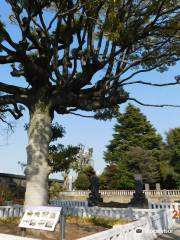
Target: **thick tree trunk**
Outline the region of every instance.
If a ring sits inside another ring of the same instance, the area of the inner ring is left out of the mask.
[[[50,168],[48,165],[48,156],[49,144],[51,137],[52,132],[51,125],[52,119],[47,108],[38,107],[32,112],[30,112],[30,121],[29,125],[28,134],[29,139],[27,149],[27,166],[25,170],[26,178],[26,186],[25,201],[25,205],[37,205],[35,206],[46,205],[48,202],[48,177],[50,172]]]

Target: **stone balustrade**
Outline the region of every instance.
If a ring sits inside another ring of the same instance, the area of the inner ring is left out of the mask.
[[[162,233],[166,230],[171,229],[175,223],[172,217],[173,213],[172,209],[179,208],[180,203],[172,203],[174,204],[167,203],[165,208],[165,204],[157,204],[153,208],[153,203],[150,205],[152,209],[121,208],[114,208],[92,207],[83,206],[79,207],[74,205],[80,204],[77,200],[72,203],[68,202],[59,203],[59,201],[55,201],[56,206],[59,204],[63,205],[63,211],[64,215],[68,216],[91,217],[96,217],[118,219],[126,219],[132,222],[124,225],[116,225],[111,229],[83,238],[79,239],[80,240],[116,240],[127,240],[131,239],[152,240],[157,237],[158,233]],[[0,206],[0,218],[15,217],[22,217],[23,213],[23,206],[17,205],[12,206]],[[81,204],[87,204],[82,202],[81,202]],[[165,209],[159,209],[163,207]]]
[[[65,216],[69,216],[90,217],[97,217],[101,218],[101,217],[105,218],[120,219],[133,220],[137,220],[144,216],[152,216],[156,214],[160,209],[155,209],[157,208],[151,209],[146,209],[126,208],[117,208],[93,207],[83,206],[79,207],[79,206],[75,204],[80,204],[76,201],[72,202],[71,204],[69,200],[66,205],[64,200],[63,204],[56,200],[55,204],[51,202],[52,207],[53,206],[59,206],[63,207],[63,212]],[[15,206],[1,206],[0,209],[0,218],[15,217],[21,217],[23,214],[23,206],[17,205],[13,205]]]
[[[161,196],[165,195],[172,196],[180,196],[180,190],[146,190],[142,191],[144,192],[146,196]],[[134,196],[132,195],[136,192],[133,190],[102,190],[98,191],[100,192],[102,196],[113,196],[111,195],[118,196]],[[62,192],[63,195],[81,195],[88,196],[90,192],[89,190],[78,190],[74,191]]]
[[[16,217],[22,217],[23,213],[23,206],[19,205],[15,205],[11,206],[0,206],[0,218]]]
[[[149,205],[149,209],[175,209],[179,210],[180,208],[180,203],[176,202],[178,203],[170,203],[166,202],[162,203],[157,203],[149,202],[148,205]]]
[[[88,201],[79,201],[63,200],[51,200],[50,203],[51,205],[59,207],[87,207],[88,205]]]
[[[163,210],[158,212],[152,216],[148,216],[142,217],[138,220],[124,225],[116,225],[111,229],[101,232],[85,237],[78,239],[81,240],[113,240],[127,240],[132,239],[151,240],[155,239],[161,234],[169,230],[172,230],[174,223],[172,219],[171,212],[170,210]]]

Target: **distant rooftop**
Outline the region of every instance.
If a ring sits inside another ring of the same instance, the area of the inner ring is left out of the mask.
[[[16,174],[6,173],[0,173],[0,177],[7,177],[11,178],[22,179],[23,180],[24,179],[25,180],[26,179],[25,175]],[[63,180],[55,179],[49,179],[50,182],[53,181],[61,183],[63,183]]]

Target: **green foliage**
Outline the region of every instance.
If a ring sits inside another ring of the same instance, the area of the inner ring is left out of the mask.
[[[51,142],[54,141],[55,141],[59,138],[62,138],[63,137],[65,133],[65,129],[60,125],[57,123],[53,124],[52,125],[52,137]]]
[[[75,166],[72,164],[77,161],[77,155],[79,151],[79,146],[70,146],[72,145],[65,146],[62,144],[52,144],[52,142],[56,141],[63,137],[65,133],[65,129],[60,125],[57,123],[51,125],[52,131],[52,135],[50,144],[49,149],[49,158],[48,156],[49,164],[52,168],[52,172],[68,171]],[[26,131],[28,131],[29,125],[27,124],[26,123],[24,127]]]
[[[133,176],[128,170],[123,163],[119,162],[119,163],[106,166],[106,167],[100,177],[100,189],[134,189],[134,181]]]
[[[50,185],[49,190],[49,195],[50,199],[51,199],[55,198],[59,196],[59,193],[63,191],[63,187],[59,184],[61,183],[56,182],[52,182]]]
[[[170,129],[168,133],[166,135],[166,154],[168,155],[168,159],[164,165],[162,163],[161,167],[162,177],[163,175],[164,181],[168,182],[167,181],[167,179],[171,179],[169,181],[169,185],[179,188],[180,186],[180,128],[173,128],[175,129]]]
[[[127,177],[127,174],[131,174],[131,176],[138,173],[141,173],[145,182],[152,183],[156,182],[160,178],[159,167],[159,161],[161,149],[163,145],[160,135],[158,135],[153,127],[143,114],[141,113],[139,109],[130,104],[129,104],[126,110],[122,115],[120,112],[117,118],[117,123],[114,127],[114,131],[113,138],[110,142],[104,155],[106,162],[111,163],[121,163],[124,167],[124,172],[118,173]],[[143,171],[146,167],[147,171]],[[118,170],[121,171],[121,169]]]
[[[84,218],[80,217],[68,216],[66,218],[66,222],[74,224],[81,224],[85,225],[88,224],[92,224],[97,226],[101,226],[109,228],[112,228],[114,225],[119,224],[127,224],[129,221],[121,219],[120,220],[116,220],[107,218],[91,217],[87,218],[88,217],[82,217]]]
[[[0,199],[3,201],[12,201],[15,195],[15,191],[14,191],[6,186],[7,185],[1,185],[0,194]]]
[[[67,171],[72,167],[73,167],[72,164],[73,162],[77,161],[77,155],[79,151],[79,147],[77,146],[73,146],[69,145],[65,147],[64,145],[60,144],[56,145],[52,145],[50,146],[49,157],[49,164],[52,168],[52,172]]]
[[[118,117],[117,118],[117,123],[114,127],[114,131],[113,138],[110,142],[110,143],[107,147],[107,152],[105,152],[105,160],[108,162],[115,162],[120,160],[128,152],[130,147],[134,147],[138,146],[143,148],[144,149],[149,150],[156,149],[160,149],[162,142],[160,135],[156,134],[155,130],[150,123],[146,118],[140,111],[139,109],[130,104],[129,104],[124,114],[119,113]]]
[[[152,184],[156,182],[159,182],[160,178],[159,169],[159,162],[154,149],[152,150],[146,150],[138,146],[136,147],[130,147],[128,152],[127,153],[127,158],[125,159],[128,170],[132,173],[136,174],[141,173],[144,181],[146,183]],[[146,169],[146,171],[143,170]]]
[[[85,166],[79,173],[77,178],[74,184],[75,188],[81,190],[86,190],[90,189],[91,181],[91,177],[96,174],[95,173],[94,169],[90,166]]]
[[[174,167],[175,171],[180,173],[180,128],[174,128],[176,129],[171,129],[167,134],[167,147],[169,151],[171,156],[171,160],[170,161],[171,163]]]
[[[20,223],[21,218],[17,217],[10,217],[6,218],[0,218],[0,224],[16,224],[16,225]]]
[[[132,44],[137,47],[143,47],[141,53],[136,52],[130,55],[130,61],[133,61],[146,56],[153,52],[152,50],[152,46],[159,46],[159,40],[173,35],[178,40],[177,30],[179,25],[178,14],[171,15],[171,17],[165,13],[161,18],[160,12],[166,12],[166,9],[178,9],[178,0],[168,1],[155,0],[150,2],[146,1],[135,1],[125,2],[121,0],[107,0],[105,9],[108,9],[108,14],[104,10],[104,16],[106,13],[106,20],[103,25],[104,30],[107,38],[116,43],[120,46],[125,48],[127,46]],[[158,60],[158,56],[155,60],[155,56],[153,53],[153,60],[151,57],[140,66],[146,69],[155,66],[164,62],[164,64],[158,69],[161,71],[165,71],[170,64],[170,62],[174,58],[168,59],[166,57]],[[168,43],[160,48],[155,52],[156,56],[161,55],[162,51],[166,51],[170,53],[170,51],[178,50],[178,41],[171,44]],[[167,17],[165,23],[162,19],[166,16]],[[159,21],[155,22],[156,16]],[[152,33],[153,30],[153,35],[148,33]]]
[[[87,175],[83,173],[80,172],[78,175],[78,176],[75,182],[74,183],[74,187],[78,190],[86,190],[90,189],[90,181]]]

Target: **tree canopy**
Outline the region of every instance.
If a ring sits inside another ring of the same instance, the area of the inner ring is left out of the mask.
[[[133,147],[140,147],[146,150],[148,150],[157,149],[161,147],[162,141],[161,136],[157,134],[155,129],[147,119],[146,116],[141,113],[140,109],[131,104],[129,104],[126,109],[124,113],[119,113],[117,117],[117,122],[114,127],[114,131],[113,138],[110,142],[110,143],[107,147],[107,151],[105,154],[105,160],[108,162],[115,162],[124,157],[125,153],[126,153]],[[116,152],[118,152],[118,157],[117,155],[116,157]]]
[[[178,36],[179,26],[179,7],[178,0],[156,0],[150,2],[146,0],[131,1],[113,0],[94,0],[90,1],[70,0],[66,1],[60,0],[51,1],[47,0],[6,0],[11,7],[10,19],[20,30],[19,41],[14,41],[11,33],[6,30],[6,23],[0,22],[1,41],[0,46],[0,64],[11,64],[12,69],[10,73],[12,77],[24,77],[29,88],[17,87],[12,78],[12,85],[1,82],[0,91],[4,94],[0,98],[0,104],[9,104],[12,108],[11,112],[16,119],[22,116],[22,110],[17,106],[18,102],[31,108],[37,101],[41,91],[41,100],[51,106],[52,111],[63,114],[74,112],[78,109],[89,111],[96,111],[96,117],[110,116],[116,109],[118,105],[128,100],[129,96],[123,89],[124,85],[139,83],[151,85],[151,83],[141,81],[135,82],[131,81],[132,77],[137,74],[155,69],[163,71],[179,60],[179,40]],[[104,70],[103,77],[93,81],[93,77],[99,70]],[[47,13],[50,9],[51,17],[47,17]],[[178,84],[175,80],[172,84]]]
[[[95,171],[92,166],[84,166],[79,173],[77,177],[77,178],[74,183],[74,187],[77,189],[84,190],[88,190],[90,189],[91,181],[91,177],[95,175],[96,174]]]
[[[162,164],[161,169],[161,171],[162,177],[165,183],[163,184],[168,186],[170,188],[174,187],[179,189],[180,185],[180,129],[178,126],[177,128],[171,129],[167,132],[166,136],[166,140],[165,151],[164,156],[166,153],[166,160],[164,164]]]

